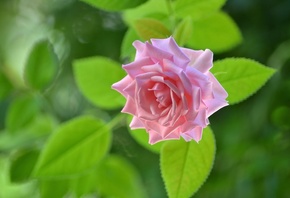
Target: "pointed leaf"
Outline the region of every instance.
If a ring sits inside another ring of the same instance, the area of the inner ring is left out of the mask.
[[[106,154],[110,146],[111,138],[111,134],[109,130],[102,121],[101,121],[89,116],[83,116],[70,121],[64,124],[52,135],[40,156],[38,162],[34,171],[34,175],[41,178],[46,177],[48,178],[62,176],[67,176],[79,174],[90,169],[98,163]]]
[[[58,60],[56,54],[55,54],[51,44],[46,40],[44,40],[35,44],[33,48],[28,57],[28,59],[25,66],[25,79],[28,86],[35,89],[40,90],[44,88],[49,85],[56,73],[58,65]]]
[[[144,40],[148,40],[152,38],[165,38],[170,36],[171,34],[171,33],[159,20],[147,18],[137,19],[134,25],[136,31],[139,36]]]
[[[133,8],[147,1],[148,0],[82,0],[82,1],[91,5],[97,8],[98,8],[110,11],[117,11],[126,9],[131,8]]]
[[[125,159],[119,156],[115,155],[110,155],[102,161],[98,168],[97,181],[97,188],[101,195],[104,195],[104,197],[113,197],[124,198],[135,197],[142,198],[146,197],[140,177],[134,167]]]
[[[181,46],[184,46],[191,37],[192,35],[192,21],[191,17],[186,17],[178,24],[173,34],[173,36],[178,44]]]
[[[215,150],[215,141],[214,136],[210,128],[208,127],[204,129],[203,136],[202,140],[198,144],[194,141],[188,142],[183,141],[183,140],[168,142],[164,144],[161,150],[160,162],[162,175],[169,198],[187,198],[197,191],[207,178],[212,168],[214,160]]]
[[[275,72],[275,70],[265,66],[253,60],[248,59],[244,58],[229,58],[221,60],[215,62],[213,67],[211,71],[226,90],[229,95],[227,99],[231,105],[240,102],[244,100],[253,94],[263,86],[267,81]]]
[[[120,64],[114,61],[104,57],[91,57],[89,58],[79,59],[73,62],[74,72],[75,78],[78,86],[80,90],[87,99],[91,102],[97,106],[104,108],[111,109],[121,107],[124,105],[125,101],[124,97],[115,91],[111,88],[112,84],[122,79],[125,75],[125,71],[122,69]]]
[[[175,3],[174,10],[175,8],[175,13],[178,17],[183,18],[187,16],[191,16],[194,19],[199,19],[203,17],[205,17],[214,12],[218,10],[225,4],[226,0],[177,0]]]
[[[237,26],[230,16],[223,12],[217,12],[207,17],[197,21],[194,21],[193,26],[193,32],[192,36],[189,40],[188,45],[193,48],[198,49],[204,49],[208,48],[215,52],[222,52],[230,49],[236,46],[242,41],[242,37],[238,27]]]

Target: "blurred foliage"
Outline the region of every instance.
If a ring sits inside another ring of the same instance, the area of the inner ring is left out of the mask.
[[[126,126],[114,127],[112,140],[106,140],[111,138],[112,128],[105,129],[108,137],[101,132],[102,140],[95,132],[107,122],[113,126],[113,118],[120,110],[106,110],[96,107],[86,100],[78,90],[78,86],[88,86],[75,81],[73,73],[87,57],[104,56],[119,62],[126,62],[133,51],[131,44],[140,34],[134,28],[134,21],[143,17],[160,19],[169,31],[173,30],[165,16],[167,12],[153,13],[159,8],[167,9],[163,0],[150,1],[135,10],[126,10],[122,15],[118,12],[109,12],[98,9],[76,0],[49,1],[45,0],[1,0],[0,5],[0,193],[1,198],[81,196],[85,193],[97,198],[97,192],[107,197],[154,197],[158,198],[167,197],[161,177],[159,163],[158,148],[151,152],[138,144],[130,135]],[[225,47],[240,45],[229,51],[216,48],[215,60],[230,56],[237,57],[249,57],[278,70],[273,79],[266,84],[263,89],[248,100],[220,111],[210,118],[212,128],[215,133],[217,149],[215,162],[211,175],[194,197],[289,197],[288,182],[290,175],[290,121],[290,2],[286,0],[273,1],[249,0],[240,1],[234,0],[223,1],[219,0],[211,7],[203,7],[207,4],[197,4],[195,9],[202,8],[212,10],[218,9],[225,3],[219,18],[226,21],[228,15],[232,17],[242,32],[243,42],[238,32],[231,43],[225,43]],[[203,13],[191,11],[194,20],[179,20],[177,26],[184,31],[194,32]],[[74,173],[73,177],[43,178],[45,171],[53,171],[70,171]],[[101,140],[109,148],[101,153],[88,149],[80,139],[94,145]],[[89,171],[81,172],[84,167],[81,160],[70,156],[84,150],[86,154],[82,157],[91,160],[91,165]],[[194,48],[204,46],[181,36],[179,32],[174,33],[181,43]],[[96,122],[91,122],[91,117],[75,118],[86,113],[101,119]],[[74,129],[76,133],[63,136],[67,127]],[[189,1],[183,0],[175,8],[185,7]],[[101,163],[96,165],[101,156],[93,156],[97,153],[105,156]],[[77,132],[86,126],[91,127],[83,134]],[[177,16],[181,19],[186,12],[177,12]],[[107,72],[113,71],[116,63],[111,61],[111,70]],[[43,67],[42,72],[36,71],[37,65]],[[47,57],[53,57],[56,61],[45,61]],[[63,149],[63,153],[55,152],[55,148]],[[116,117],[122,121],[126,125],[126,118]],[[235,24],[228,31],[235,32]],[[154,9],[149,9],[148,4],[154,4]],[[69,169],[61,165],[70,163]],[[141,0],[133,6],[146,2]],[[128,1],[124,0],[120,10]],[[79,79],[85,79],[80,73]]]

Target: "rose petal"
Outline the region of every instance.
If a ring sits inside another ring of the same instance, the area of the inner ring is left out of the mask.
[[[194,120],[195,121],[192,121],[193,124],[197,126],[202,126],[200,127],[204,128],[209,124],[209,120],[207,118],[207,113],[206,108],[202,109],[199,109],[199,110]]]
[[[170,37],[166,39],[151,39],[152,45],[162,50],[167,51],[172,54],[174,55],[173,58],[173,62],[176,63],[177,66],[183,69],[187,66],[190,61],[189,59],[183,52],[172,37]]]
[[[130,77],[134,79],[137,75],[144,73],[144,70],[143,72],[142,67],[144,67],[144,65],[150,65],[154,64],[150,58],[146,57],[144,58],[140,58],[140,59],[128,64],[124,65],[123,64],[123,69],[128,73]]]
[[[191,94],[192,98],[191,99],[192,109],[196,112],[198,111],[201,105],[201,91],[199,87],[195,86],[193,86],[192,89],[192,96]]]
[[[213,53],[208,49],[206,49],[193,63],[191,66],[197,69],[203,73],[207,72],[212,67],[213,63]]]
[[[147,56],[145,53],[146,53],[145,50],[145,44],[140,41],[136,40],[138,41],[134,41],[133,43],[133,47],[134,46],[136,50],[135,61],[141,59],[139,58],[143,58]]]
[[[135,78],[136,83],[139,88],[145,85],[148,85],[145,87],[143,88],[149,89],[150,87],[148,83],[149,82],[151,81],[151,77],[154,76],[158,76],[159,74],[155,72],[149,72],[140,74],[137,76]]]
[[[145,128],[142,122],[138,117],[134,116],[133,116],[132,120],[129,126],[130,126],[131,129],[136,129]]]
[[[134,100],[130,97],[128,97],[125,105],[121,112],[126,113],[128,113],[132,115],[136,115],[137,114],[137,110],[135,100]]]
[[[128,75],[127,74],[124,78],[117,82],[112,85],[112,88],[119,92],[125,97],[127,97],[127,93],[123,90],[134,80]]]
[[[171,105],[167,107],[163,110],[162,111],[160,115],[162,117],[166,115],[166,113],[167,115],[171,108]]]
[[[123,88],[123,92],[126,93],[127,96],[131,96],[129,97],[135,98],[136,88],[136,81],[132,81],[124,90]]]
[[[178,74],[179,74],[183,71],[180,67],[176,66],[177,65],[173,62],[167,59],[164,59],[162,63],[163,63],[164,73],[167,76],[173,79],[178,79]]]
[[[198,70],[203,73],[209,71],[213,64],[213,53],[208,49],[204,50],[206,51],[199,50],[201,51],[196,51],[188,49],[183,48],[183,50],[189,57],[191,61],[190,62],[188,65]]]
[[[156,120],[159,116],[159,115],[162,111],[158,107],[158,102],[156,102],[156,97],[155,97],[153,92],[147,89],[141,88],[137,88],[138,90],[135,99],[136,99],[137,109],[138,110],[137,115],[140,118],[147,120]]]
[[[152,93],[147,93],[144,91],[144,92],[137,96],[138,110],[138,117],[147,120],[156,120],[161,112],[162,111],[158,108],[158,104],[155,100],[155,96],[152,96]]]
[[[211,72],[207,72],[206,74],[210,77],[210,81],[212,82],[212,86],[213,94],[215,98],[219,98],[224,99],[228,97],[228,93],[226,91],[217,80]]]
[[[213,91],[212,82],[210,81],[210,77],[193,68],[189,67],[186,69],[186,73],[187,75],[189,80],[191,81],[193,87],[194,86],[199,87],[201,91],[201,97],[204,99],[212,99],[213,97]]]
[[[180,97],[181,99],[183,108],[182,115],[184,115],[188,112],[189,108],[186,96],[185,95],[184,88],[181,83],[182,82],[177,82],[177,86],[180,91],[181,97]]]
[[[165,86],[163,83],[155,83],[153,87],[150,89],[149,90],[157,91],[162,90],[166,87]]]
[[[157,136],[159,140],[155,140],[155,141],[159,141],[170,138],[179,139],[179,135],[180,136],[178,131],[180,126],[174,127],[167,127],[163,126],[156,122],[149,121],[147,122],[148,121],[144,122],[146,130],[147,128],[149,133],[151,136],[151,132],[155,138],[157,133],[159,135]]]
[[[153,130],[149,129],[147,129],[147,130],[149,134],[149,144],[151,144],[151,145],[161,141],[164,140],[160,135],[160,134]]]
[[[169,115],[172,117],[176,112],[177,106],[176,102],[177,104],[177,98],[176,94],[173,94],[175,93],[171,90],[170,89],[171,104],[172,104],[171,108],[169,112]]]
[[[157,63],[162,62],[163,59],[167,59],[171,60],[173,59],[173,55],[169,53],[168,52],[157,48],[147,42],[145,44],[145,51],[146,55],[150,57],[154,63]]]
[[[169,76],[170,77],[175,79],[177,83],[180,81],[181,81],[183,85],[185,90],[189,93],[191,89],[191,83],[187,76],[182,69],[181,69],[175,65],[172,61],[168,60],[163,60],[163,63],[165,71],[165,75]]]
[[[228,102],[223,99],[212,99],[208,100],[205,100],[204,102],[208,109],[207,112],[207,117],[211,116],[214,113],[220,109],[228,105]]]
[[[180,137],[180,133],[177,131],[180,129],[175,129],[177,130],[172,131],[166,136],[162,139],[167,140],[171,140],[178,139],[179,141]]]
[[[194,50],[186,48],[180,47],[180,50],[190,59],[190,63],[187,65],[190,66],[194,63],[194,61],[205,51],[201,50]]]
[[[181,102],[179,101],[181,100],[177,100],[178,97],[171,91],[170,95],[171,95],[172,104],[167,108],[169,108],[169,112],[168,113],[164,115],[162,111],[162,114],[165,116],[160,116],[159,120],[158,118],[158,123],[160,123],[162,127],[163,126],[168,127],[175,128],[182,124],[182,123],[186,121],[184,117],[182,117],[183,113],[183,107]]]
[[[156,98],[156,100],[159,104],[160,108],[162,107],[166,107],[170,105],[171,103],[171,101],[169,95],[170,90],[166,85],[165,87],[163,83],[164,88],[160,90],[157,90],[153,91]],[[162,83],[157,83],[160,84]]]
[[[212,83],[213,91],[213,97],[212,99],[204,100],[205,105],[208,107],[207,114],[207,116],[209,116],[223,107],[227,106],[228,104],[228,103],[225,99],[228,95],[224,88],[221,85],[216,79],[211,72],[207,72],[208,77],[209,76]]]
[[[193,139],[197,142],[199,142],[201,140],[202,136],[202,132],[203,128],[199,126],[197,126],[188,131],[183,133],[181,133],[181,136],[187,141],[189,141]]]
[[[163,73],[163,71],[162,66],[157,63],[156,63],[152,65],[146,65],[141,68],[143,71],[144,72],[150,72]]]

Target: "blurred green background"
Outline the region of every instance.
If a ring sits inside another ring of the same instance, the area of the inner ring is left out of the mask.
[[[222,54],[215,55],[215,60],[227,57],[245,57],[253,59],[278,70],[272,79],[257,93],[247,100],[239,104],[222,109],[210,118],[212,128],[215,133],[217,146],[216,160],[211,174],[206,182],[194,197],[289,197],[290,191],[288,183],[290,179],[290,0],[228,0],[223,9],[232,17],[241,29],[243,36],[243,43],[232,50]],[[72,61],[79,58],[99,55],[111,58],[121,63],[125,61],[120,59],[120,46],[127,27],[123,22],[120,13],[102,11],[75,0],[0,0],[0,51],[1,83],[0,98],[0,134],[3,133],[6,112],[13,98],[21,92],[21,72],[25,61],[25,57],[34,42],[42,38],[49,37],[51,42],[57,46],[57,50],[60,61],[60,67],[52,86],[43,93],[47,106],[53,117],[53,122],[59,123],[70,119],[88,111],[107,121],[119,111],[107,111],[94,107],[86,101],[77,89],[72,72]],[[127,158],[140,172],[145,188],[149,197],[161,198],[166,196],[160,173],[158,155],[150,152],[137,144],[131,137],[125,126],[114,130],[112,153],[120,154]],[[0,140],[0,157],[11,156],[18,148],[17,139]],[[3,65],[13,69],[9,71],[2,69]]]

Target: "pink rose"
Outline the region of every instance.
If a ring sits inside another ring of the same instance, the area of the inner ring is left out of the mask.
[[[129,74],[111,87],[121,93],[127,100],[122,112],[132,114],[133,118],[130,124],[131,129],[145,128],[149,135],[149,143],[152,144],[163,140],[174,139],[179,139],[181,135],[187,141],[194,139],[197,143],[202,138],[202,130],[209,124],[208,117],[221,108],[228,105],[226,99],[228,95],[212,73],[209,71],[213,64],[213,54],[209,49],[196,51],[190,49],[179,47],[176,43],[174,39],[172,37],[165,39],[151,39],[151,43],[147,42],[143,43],[139,41],[134,41],[133,46],[137,49],[135,60],[131,63],[123,65],[123,69]]]

